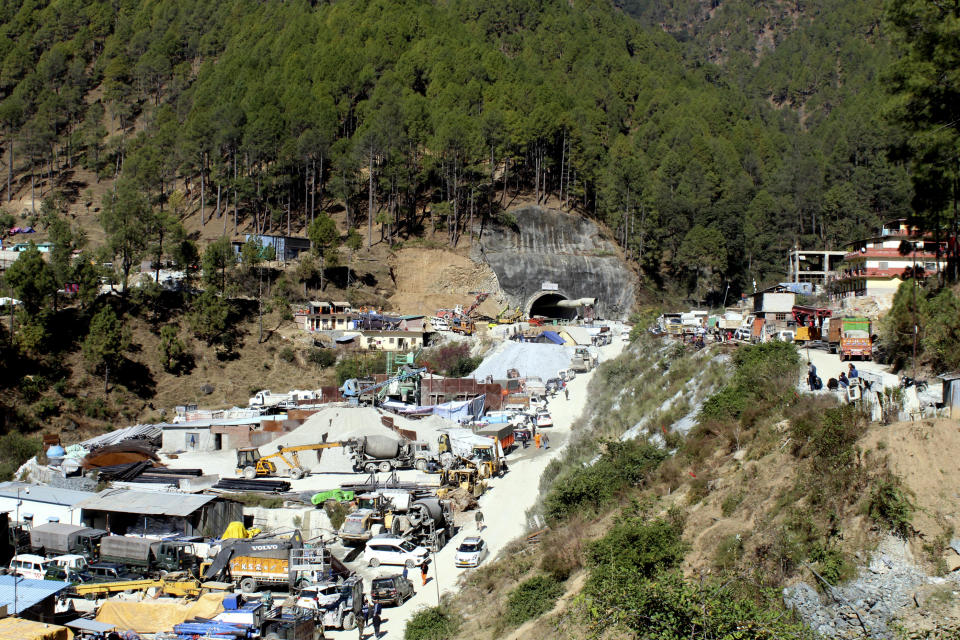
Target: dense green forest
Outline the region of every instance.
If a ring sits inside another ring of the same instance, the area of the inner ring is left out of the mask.
[[[513,0],[449,2],[277,2],[36,0],[3,3],[0,12],[0,129],[5,150],[12,148],[18,172],[8,174],[6,194],[28,187],[33,177],[77,164],[116,182],[122,209],[163,210],[177,188],[187,193],[176,209],[199,208],[204,222],[230,234],[240,227],[299,232],[325,211],[346,206],[347,219],[369,242],[421,233],[430,224],[456,245],[470,219],[495,215],[516,193],[602,219],[653,282],[702,297],[730,282],[733,291],[780,277],[784,251],[794,244],[836,246],[907,210],[912,195],[906,167],[887,160],[897,135],[881,117],[878,70],[890,60],[878,1],[797,4],[788,26],[767,20],[763,3],[721,3],[715,20],[704,22],[687,2],[631,3],[635,20],[604,0],[538,3]],[[773,33],[768,55],[750,55],[757,25]],[[150,224],[136,233],[142,238],[163,233],[164,224]],[[695,29],[685,33],[678,24],[683,4]]]

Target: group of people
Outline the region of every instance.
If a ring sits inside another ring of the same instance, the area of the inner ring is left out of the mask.
[[[367,598],[364,598],[364,602],[360,614],[357,618],[356,623],[360,640],[364,640],[364,629],[369,620],[374,630],[374,639],[379,639],[381,636],[382,614],[382,607],[380,603],[376,602],[371,604]]]
[[[849,363],[847,373],[841,372],[837,379],[831,378],[828,382],[828,389],[833,390],[841,389],[846,390],[853,384],[859,384],[859,373],[853,363]],[[822,388],[822,381],[817,374],[816,366],[811,362],[809,362],[807,379],[808,385],[811,391],[815,391]]]

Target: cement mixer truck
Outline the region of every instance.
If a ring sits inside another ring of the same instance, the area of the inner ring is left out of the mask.
[[[352,457],[354,471],[371,473],[378,472],[387,473],[395,469],[404,469],[415,468],[422,471],[427,469],[430,461],[436,461],[436,456],[431,451],[428,443],[396,439],[386,436],[372,435],[353,440],[345,444]]]
[[[417,498],[411,491],[382,489],[357,496],[358,508],[347,516],[338,533],[344,544],[356,546],[363,545],[375,536],[391,533],[418,544],[428,546],[436,550],[442,547],[453,534],[454,521],[450,501],[431,497]]]

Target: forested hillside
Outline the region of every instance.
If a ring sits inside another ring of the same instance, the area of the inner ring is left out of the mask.
[[[76,202],[85,186],[70,178],[77,167],[111,183],[103,211],[138,211],[122,220],[126,240],[106,228],[111,251],[125,260],[170,237],[169,216],[199,218],[197,226],[220,233],[257,229],[302,232],[312,219],[345,208],[347,224],[361,232],[367,243],[441,229],[455,245],[471,219],[498,214],[516,193],[604,220],[655,285],[703,299],[730,282],[732,291],[779,278],[785,250],[795,242],[835,246],[903,210],[911,197],[906,171],[885,159],[890,132],[880,123],[875,84],[864,90],[887,51],[876,29],[877,2],[844,3],[842,23],[825,25],[828,6],[795,9],[780,22],[741,19],[733,12],[721,34],[726,48],[701,58],[680,35],[679,26],[651,28],[651,21],[667,22],[687,3],[650,3],[667,10],[635,21],[603,0],[548,3],[469,0],[455,3],[347,1],[330,4],[257,2],[53,0],[3,3],[0,12],[0,127],[6,159],[13,157],[3,199],[24,198],[42,181],[37,199],[61,193]],[[774,40],[786,38],[769,56],[749,56],[750,30],[761,24]],[[814,60],[809,53],[829,50],[833,55]]]

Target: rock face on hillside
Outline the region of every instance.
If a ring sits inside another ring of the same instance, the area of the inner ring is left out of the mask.
[[[599,226],[577,215],[535,206],[529,206],[511,211],[517,222],[516,228],[497,225],[486,229],[480,242],[475,245],[473,259],[489,264],[496,274],[501,288],[512,306],[519,306],[526,314],[534,307],[563,299],[597,298],[596,311],[599,318],[626,319],[635,304],[636,276],[621,258],[616,246],[601,235]],[[544,282],[558,285],[556,292],[542,289]]]

